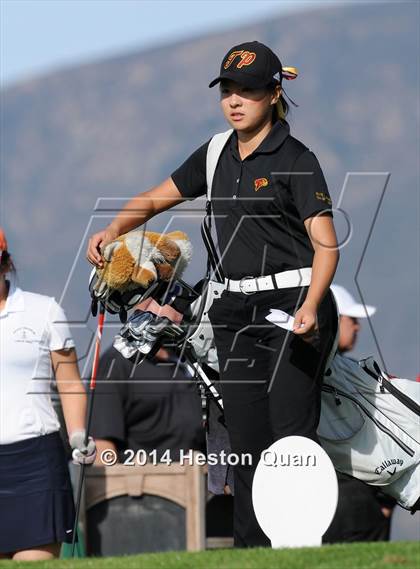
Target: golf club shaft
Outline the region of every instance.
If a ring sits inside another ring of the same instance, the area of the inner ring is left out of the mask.
[[[105,308],[101,303],[98,318],[98,324],[91,378],[89,387],[88,398],[88,403],[87,418],[85,432],[85,446],[87,446],[88,442],[90,428],[92,417],[97,372],[99,365],[100,348],[105,317]],[[80,513],[82,493],[86,465],[81,463],[80,468],[81,468],[79,478],[76,501],[76,506],[75,519],[73,531],[71,556],[74,557],[78,523]]]

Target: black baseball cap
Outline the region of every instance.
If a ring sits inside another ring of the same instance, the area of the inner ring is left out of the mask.
[[[245,86],[253,88],[261,88],[267,86],[272,83],[282,84],[282,65],[279,59],[269,47],[257,41],[251,42],[246,42],[231,48],[223,59],[220,70],[220,75],[209,84],[210,89],[223,79],[230,79]]]

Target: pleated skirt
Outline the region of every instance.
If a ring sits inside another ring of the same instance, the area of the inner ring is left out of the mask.
[[[49,434],[9,444],[0,445],[0,553],[8,553],[43,545],[72,541],[75,512],[72,489],[65,452],[59,432]]]

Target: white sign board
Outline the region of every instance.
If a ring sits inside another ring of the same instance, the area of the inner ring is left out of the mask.
[[[252,496],[255,514],[259,524],[266,535],[270,538],[273,548],[313,546],[321,545],[322,537],[331,523],[337,506],[338,496],[338,486],[336,474],[332,462],[322,447],[310,439],[299,436],[288,436],[277,441],[262,453],[253,479]]]

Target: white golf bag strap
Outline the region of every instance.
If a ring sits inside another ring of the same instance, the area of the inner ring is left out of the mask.
[[[206,215],[202,222],[201,231],[204,243],[208,252],[208,260],[207,275],[209,276],[210,262],[219,281],[209,279],[203,292],[201,297],[194,302],[191,306],[194,317],[202,307],[201,320],[196,324],[196,330],[189,336],[188,341],[193,347],[197,357],[202,360],[208,358],[209,350],[214,343],[213,332],[207,313],[215,297],[219,297],[225,287],[224,277],[220,268],[219,257],[211,235],[211,193],[214,175],[221,153],[234,129],[229,129],[228,131],[222,132],[215,135],[211,139],[207,150],[206,161],[206,172],[207,192]],[[200,305],[204,302],[204,306]]]
[[[195,317],[202,309],[200,321],[194,324],[195,329],[192,334],[188,337],[187,341],[194,349],[197,358],[201,361],[206,361],[210,366],[218,370],[218,364],[212,365],[209,360],[214,356],[209,354],[209,350],[214,347],[214,336],[212,326],[208,316],[208,312],[214,299],[219,299],[225,287],[225,283],[211,280],[207,282],[206,287],[203,291],[202,295],[191,304],[192,316]]]
[[[214,175],[217,165],[219,159],[222,151],[234,129],[230,129],[226,131],[215,135],[214,135],[209,144],[207,152],[206,163],[207,196],[207,200],[210,201],[213,181]]]
[[[212,209],[211,204],[211,195],[214,176],[218,161],[224,147],[233,131],[233,128],[228,131],[214,135],[209,143],[206,156],[206,171],[207,191],[206,214],[202,221],[201,230],[202,238],[208,252],[207,267],[206,277],[210,278],[212,268],[215,278],[220,282],[224,281],[224,275],[219,256],[211,234]]]

